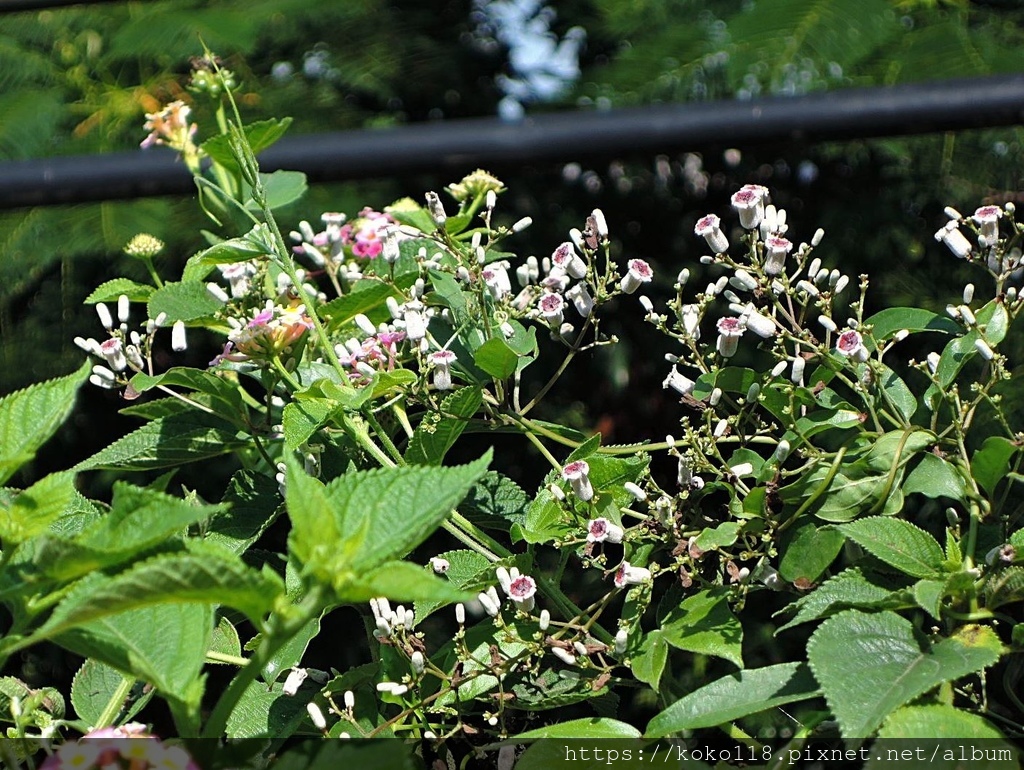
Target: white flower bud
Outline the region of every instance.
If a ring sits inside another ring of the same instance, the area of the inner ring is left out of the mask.
[[[455,611],[457,623],[461,626],[465,623],[465,606],[461,603],[457,603],[455,607]]]
[[[98,316],[101,323],[105,329],[109,330],[113,328],[113,319],[107,306],[103,303],[97,303],[95,307]]]
[[[975,340],[975,346],[978,352],[987,360],[992,360],[994,357],[994,352],[990,346],[983,340],[979,338]]]
[[[803,377],[805,366],[805,359],[799,356],[793,359],[790,377],[791,381],[795,384],[801,384]]]
[[[968,306],[972,301],[974,296],[975,288],[973,283],[969,283],[964,287],[963,294],[963,303]]]
[[[960,305],[957,309],[965,323],[969,326],[973,326],[976,325],[976,319],[972,311],[965,305]]]
[[[834,294],[838,294],[842,293],[847,286],[849,282],[849,277],[845,275],[841,275],[838,279],[834,288]]]
[[[350,710],[354,708],[355,703],[355,699],[354,692],[350,690],[346,690],[344,694],[344,702],[345,708]]]
[[[647,496],[646,492],[636,484],[632,482],[625,482],[623,486],[625,490],[631,494],[636,500],[641,501],[645,500]]]
[[[934,374],[939,365],[941,358],[940,354],[933,351],[928,354],[926,360],[929,370]]]
[[[531,217],[524,217],[514,223],[511,229],[513,233],[517,233],[522,231],[526,229],[531,226],[533,221]]]
[[[326,730],[327,726],[326,720],[323,713],[317,704],[313,702],[311,702],[306,705],[307,712],[315,728],[321,731]]]
[[[824,315],[819,315],[818,320],[819,324],[829,332],[836,332],[838,327],[832,319]]]
[[[576,665],[576,658],[566,650],[560,647],[553,647],[551,652],[564,663],[568,665]]]
[[[550,622],[550,614],[547,609],[543,609],[540,614],[539,619],[539,627],[540,631],[544,632],[548,629]]]
[[[177,320],[172,327],[171,346],[173,351],[180,352],[187,349],[186,327],[183,321]]]
[[[117,307],[118,319],[122,324],[128,321],[130,309],[130,302],[127,295],[119,295]]]
[[[410,664],[415,674],[419,675],[424,671],[425,665],[425,661],[423,653],[417,650],[412,653],[410,660]]]
[[[818,228],[813,235],[811,241],[811,246],[816,247],[820,244],[825,234],[823,229]]]
[[[625,652],[628,639],[628,634],[627,629],[621,627],[615,635],[613,650],[615,655],[621,655]]]
[[[775,377],[781,376],[788,366],[788,362],[784,360],[778,362],[771,371],[772,376]]]

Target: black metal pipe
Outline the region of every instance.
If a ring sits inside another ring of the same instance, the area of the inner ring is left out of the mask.
[[[755,100],[663,105],[608,111],[579,111],[537,115],[515,124],[485,118],[289,137],[260,155],[263,170],[286,168],[305,172],[311,181],[319,182],[438,172],[454,178],[477,167],[499,169],[531,162],[561,162],[692,150],[711,145],[740,147],[787,141],[806,142],[912,134],[1024,124],[1024,73],[978,79],[943,81],[890,87],[858,88],[793,97],[773,97]],[[0,164],[0,208],[190,193],[194,188],[188,173],[170,151],[159,149],[92,156],[57,157]]]

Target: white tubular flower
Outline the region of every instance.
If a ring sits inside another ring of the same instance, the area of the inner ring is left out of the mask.
[[[586,318],[590,316],[593,310],[594,305],[594,301],[588,290],[587,284],[581,282],[576,284],[566,291],[565,295],[573,304],[576,310],[582,317]]]
[[[327,728],[327,724],[323,713],[317,704],[313,702],[307,704],[306,709],[311,721],[316,729],[324,732]]]
[[[116,377],[112,371],[104,366],[97,365],[92,368],[92,373],[89,378],[90,383],[98,387],[105,389],[113,389],[117,388]]]
[[[999,240],[998,221],[1003,215],[1003,210],[997,206],[984,206],[977,209],[973,215],[972,218],[979,227],[980,231],[979,236],[979,246],[986,247],[994,245]]]
[[[288,675],[282,688],[282,693],[287,696],[294,696],[297,692],[299,688],[308,676],[306,669],[302,668],[293,667]]]
[[[969,283],[965,285],[963,292],[963,301],[965,305],[969,305],[973,300],[974,296],[975,288],[974,284]]]
[[[547,325],[551,328],[556,328],[560,326],[564,319],[563,309],[565,304],[562,295],[555,293],[545,293],[539,299],[537,305],[539,313]]]
[[[578,460],[568,464],[563,468],[562,473],[563,479],[568,481],[574,493],[581,501],[586,502],[590,501],[594,495],[594,490],[589,478],[589,466],[587,462],[583,460]]]
[[[511,226],[512,233],[518,233],[526,229],[532,225],[533,221],[531,217],[523,217]]]
[[[781,440],[777,446],[773,454],[773,458],[780,463],[784,462],[787,458],[791,450],[791,446],[789,442],[785,440]]]
[[[771,371],[771,375],[774,377],[778,377],[782,375],[786,369],[788,365],[787,361],[783,360],[778,362]]]
[[[793,245],[789,240],[780,236],[771,236],[765,240],[765,262],[764,269],[766,274],[770,276],[778,275],[783,272],[787,255],[791,252]]]
[[[751,230],[758,227],[765,214],[765,199],[767,195],[767,189],[759,185],[746,185],[732,195],[731,200],[732,205],[739,215],[741,225],[744,229]]]
[[[450,563],[448,560],[441,557],[432,557],[429,561],[431,567],[434,572],[438,574],[445,574],[450,568]]]
[[[360,330],[369,337],[375,336],[377,333],[377,329],[365,314],[359,313],[353,319]]]
[[[127,366],[127,360],[124,353],[123,345],[120,339],[116,338],[111,338],[100,344],[100,353],[114,371],[123,371]]]
[[[487,592],[480,592],[477,597],[478,600],[488,615],[492,617],[496,617],[500,610],[500,606],[493,601]]]
[[[671,388],[675,390],[681,395],[689,395],[693,390],[696,383],[688,378],[673,367],[666,378],[663,382],[663,389]]]
[[[601,209],[594,209],[591,215],[594,221],[596,233],[601,240],[606,240],[608,236],[608,229],[605,217]]]
[[[576,252],[573,243],[569,242],[563,242],[554,251],[551,256],[551,262],[554,268],[559,269],[572,278],[577,279],[583,279],[586,275],[587,267],[585,262]]]
[[[624,293],[631,294],[635,292],[643,283],[647,283],[651,281],[653,277],[653,271],[647,262],[641,259],[631,259],[628,263],[628,270],[626,274],[622,279],[620,283],[620,288]]]
[[[717,406],[721,399],[723,394],[722,388],[715,387],[712,391],[708,400],[711,406]]]
[[[601,517],[589,521],[587,527],[588,532],[587,537],[587,542],[607,542],[615,544],[622,542],[624,530],[607,519],[608,518]]]
[[[625,653],[628,639],[628,629],[622,628],[615,634],[613,649],[614,654],[620,656]]]
[[[800,280],[797,284],[797,289],[804,292],[810,297],[818,297],[820,293],[817,287],[812,282],[805,280]]]
[[[957,308],[966,325],[971,326],[976,325],[976,318],[971,310],[966,305],[962,305]]]
[[[979,338],[975,340],[975,347],[985,360],[992,360],[995,354],[991,347],[982,339]]]
[[[425,313],[423,304],[417,300],[413,300],[404,304],[403,319],[405,325],[405,329],[408,339],[415,342],[423,339],[426,335],[428,319]]]
[[[838,279],[834,288],[834,294],[837,295],[841,293],[845,289],[849,283],[849,277],[845,275],[841,275]]]
[[[646,500],[647,494],[640,486],[632,482],[625,482],[623,485],[624,489],[637,500],[640,501]]]
[[[939,353],[933,351],[928,354],[926,358],[926,362],[930,372],[934,374],[937,369],[941,359],[941,357]]]
[[[705,238],[710,249],[717,254],[723,253],[727,251],[729,247],[729,243],[727,238],[721,228],[721,223],[719,217],[714,214],[708,214],[697,221],[694,231],[696,235]]]
[[[750,273],[742,269],[737,269],[734,274],[728,281],[733,287],[743,291],[754,291],[758,286],[758,282]]]
[[[858,362],[863,362],[867,360],[869,356],[869,352],[863,344],[863,339],[859,332],[851,329],[842,333],[837,340],[836,351],[845,357],[850,358]]]
[[[97,303],[95,307],[98,316],[101,323],[105,329],[110,330],[113,328],[113,318],[108,307],[103,303]]]
[[[436,192],[431,191],[425,194],[425,198],[428,211],[433,221],[439,228],[444,226],[446,222],[447,216],[439,196]]]
[[[652,574],[648,569],[640,567],[634,567],[627,561],[623,561],[616,572],[614,579],[614,584],[618,589],[630,585],[637,585],[651,580]]]
[[[773,336],[776,332],[776,324],[773,319],[761,314],[752,304],[748,304],[740,318],[745,327],[762,338],[767,338]]]
[[[431,354],[428,359],[433,366],[433,384],[436,389],[440,391],[448,390],[452,388],[452,380],[450,367],[453,362],[457,360],[456,354],[449,350],[441,350]]]
[[[700,320],[700,309],[698,304],[687,304],[682,306],[681,311],[681,318],[684,333],[695,341],[700,339],[700,330],[699,326]]]
[[[829,332],[836,332],[838,328],[834,321],[827,316],[823,315],[819,315],[818,319],[818,323]]]
[[[119,296],[117,306],[117,313],[119,322],[125,323],[129,320],[130,301],[127,295],[123,294]]]
[[[794,384],[798,385],[802,384],[806,363],[803,357],[799,356],[793,359],[792,364],[790,379]]]
[[[548,490],[554,499],[560,502],[564,501],[565,495],[562,489],[556,484],[553,483],[548,486]]]
[[[100,345],[94,338],[90,338],[86,339],[79,336],[76,336],[73,341],[75,345],[87,353],[98,357],[102,357],[102,353]]]
[[[507,594],[513,578],[513,572],[511,572],[503,566],[498,566],[495,571],[497,580],[503,591]],[[514,573],[518,576],[518,570],[513,568]]]
[[[956,221],[950,221],[936,232],[934,237],[938,241],[942,242],[958,258],[963,259],[969,257],[972,247],[970,243],[964,235],[957,227]]]
[[[732,357],[737,352],[739,339],[744,332],[746,327],[743,321],[737,318],[726,317],[720,319],[717,323],[717,327],[719,334],[716,345],[719,354],[726,358]]]
[[[493,262],[481,271],[481,276],[490,293],[495,299],[499,300],[510,294],[512,289],[511,282],[508,272],[509,263],[505,261]]]
[[[561,647],[552,647],[552,653],[567,665],[576,665],[576,657]]]
[[[144,361],[137,345],[128,345],[125,351],[129,365],[136,371],[142,371],[145,365]]]
[[[544,632],[548,629],[550,622],[550,615],[549,610],[545,609],[541,611],[539,618],[539,630]]]
[[[465,605],[462,603],[457,603],[455,609],[455,613],[457,622],[460,626],[465,624]]]
[[[417,650],[412,653],[410,659],[410,663],[414,673],[417,675],[421,674],[425,668],[425,659],[423,653]]]
[[[174,323],[172,327],[171,346],[173,351],[180,352],[187,349],[186,327],[183,321],[179,320]]]
[[[229,295],[217,284],[212,282],[206,283],[207,292],[213,297],[224,304],[229,301]]]

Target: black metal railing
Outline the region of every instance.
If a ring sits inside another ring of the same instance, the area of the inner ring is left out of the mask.
[[[287,137],[261,155],[261,167],[267,171],[284,168],[305,172],[313,183],[435,172],[454,177],[478,167],[501,169],[533,162],[559,162],[677,152],[711,146],[747,146],[788,141],[816,142],[1024,124],[1024,73],[975,79],[942,81],[887,87],[856,88],[791,97],[769,97],[755,100],[676,104],[606,111],[575,111],[538,115],[514,124],[492,119],[457,120],[397,127]],[[183,194],[195,190],[188,172],[169,150],[158,148],[142,151],[40,159],[0,163],[0,208]]]

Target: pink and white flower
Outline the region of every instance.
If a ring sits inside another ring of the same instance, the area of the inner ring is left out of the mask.
[[[614,585],[618,588],[622,588],[629,585],[637,585],[651,580],[652,576],[651,571],[645,568],[632,566],[628,561],[623,561],[616,572],[614,578]]]
[[[697,236],[704,237],[709,247],[714,253],[718,254],[726,252],[730,246],[727,238],[721,228],[721,221],[719,217],[714,214],[708,214],[697,221],[694,231]]]
[[[622,542],[624,531],[621,527],[613,523],[605,517],[600,517],[589,521],[587,527],[588,531],[587,538],[587,542],[607,542],[615,544]]]
[[[765,201],[768,194],[767,188],[759,185],[746,185],[731,196],[731,204],[739,215],[741,226],[745,229],[751,230],[757,228],[764,216]]]
[[[722,317],[717,323],[717,327],[719,334],[716,345],[716,348],[721,355],[726,358],[732,357],[737,352],[739,339],[745,331],[746,326],[743,320],[739,318],[729,317]]]
[[[624,293],[631,294],[635,292],[642,284],[650,282],[653,278],[653,270],[647,262],[641,259],[631,259],[628,263],[628,269],[626,274],[622,279],[620,283],[620,288]]]
[[[587,502],[593,498],[594,494],[594,490],[589,478],[589,464],[583,460],[578,460],[568,464],[563,467],[562,474],[564,480],[568,481],[575,495],[583,502]]]
[[[791,251],[794,245],[787,239],[780,236],[770,236],[765,241],[765,262],[764,269],[766,274],[770,276],[778,275],[784,270],[786,257]]]
[[[979,246],[986,247],[994,245],[999,240],[998,223],[999,219],[1003,216],[1003,212],[1001,208],[993,205],[979,207],[972,216],[973,221],[980,227],[979,242]]]
[[[559,269],[572,278],[576,279],[580,279],[586,276],[587,267],[585,262],[576,252],[574,246],[571,242],[563,242],[554,251],[551,256],[551,261],[553,266]]]
[[[838,336],[836,347],[836,351],[845,357],[861,362],[866,361],[869,355],[867,348],[863,344],[863,340],[861,334],[855,330],[846,330]]]
[[[563,318],[564,299],[560,294],[554,293],[546,293],[540,297],[538,304],[538,309],[542,318],[549,327],[556,328],[561,325]]]
[[[435,388],[440,391],[450,390],[452,387],[452,380],[450,368],[451,364],[458,359],[456,354],[449,350],[440,350],[429,355],[428,359],[433,366],[433,383]]]
[[[942,242],[957,258],[964,259],[970,256],[972,249],[971,244],[960,230],[959,230],[955,221],[950,221],[936,232],[934,236],[936,240]]]

